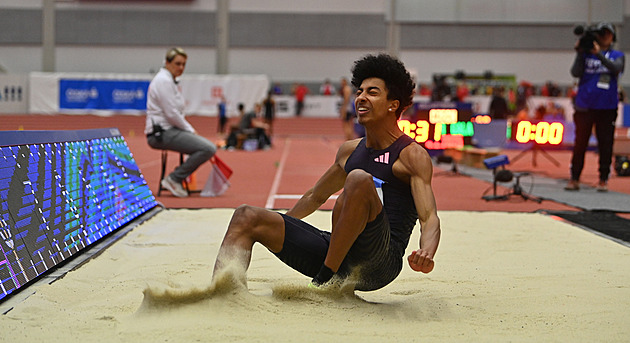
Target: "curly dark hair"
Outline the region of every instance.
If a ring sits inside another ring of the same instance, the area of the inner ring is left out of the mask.
[[[386,86],[388,90],[388,100],[398,100],[400,105],[396,112],[398,118],[402,113],[412,102],[415,85],[409,73],[401,61],[387,54],[380,54],[378,55],[368,55],[355,62],[352,71],[352,85],[359,88],[364,80],[370,78],[378,78],[384,80]]]

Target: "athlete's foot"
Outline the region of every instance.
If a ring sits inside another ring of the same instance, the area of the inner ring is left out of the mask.
[[[605,181],[600,181],[597,186],[596,188],[598,192],[607,192],[608,190],[607,182]]]
[[[320,290],[322,289],[322,285],[316,283],[312,281],[307,285],[307,288],[315,290]]]
[[[308,290],[309,289],[315,291],[327,291],[331,289],[336,284],[331,281],[330,281],[323,283],[318,283],[314,280],[307,285]]]

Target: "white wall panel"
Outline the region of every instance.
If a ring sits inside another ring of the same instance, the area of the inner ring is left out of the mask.
[[[403,50],[400,57],[406,65],[416,71],[420,81],[430,81],[433,73],[452,73],[459,69],[471,74],[479,74],[491,69],[495,74],[515,74],[519,80],[541,83],[552,80],[562,84],[569,84],[574,81],[568,72],[575,53],[566,50],[556,51],[451,50]],[[234,74],[266,74],[274,81],[283,82],[295,81],[318,82],[328,78],[336,82],[343,76],[349,77],[352,62],[368,53],[375,53],[379,51],[330,49],[235,49],[230,52],[230,72]],[[113,48],[59,47],[57,51],[57,72],[83,72],[148,73],[159,70],[166,48]],[[0,46],[0,62],[12,73],[25,73],[40,70],[40,49],[36,47],[7,48]],[[214,49],[193,48],[188,50],[189,56],[186,73],[205,74],[214,74]],[[624,76],[621,82],[625,85],[630,83],[628,76]]]
[[[281,13],[327,13],[382,14],[388,0],[310,0],[230,0],[230,10],[234,12],[255,12],[264,13],[268,12]],[[94,0],[90,1],[70,0],[57,0],[57,8],[73,8],[134,9],[169,10],[176,9],[180,10],[211,11],[216,11],[216,0],[167,1],[117,1],[113,2],[105,0],[100,1]],[[0,8],[41,8],[42,0],[1,0]]]
[[[416,23],[436,22],[449,23],[543,23],[549,24],[586,22],[589,17],[593,21],[611,21],[620,24],[623,20],[624,0],[504,0],[500,1],[494,0],[397,0],[396,9],[396,19],[403,22]]]

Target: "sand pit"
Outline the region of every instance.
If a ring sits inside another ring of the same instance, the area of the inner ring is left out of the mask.
[[[38,285],[34,294],[0,318],[0,328],[4,337],[13,337],[12,342],[96,342],[280,342],[329,341],[333,342],[498,341],[627,341],[630,336],[630,321],[627,314],[630,303],[630,248],[540,214],[441,211],[443,236],[434,271],[427,275],[415,273],[406,265],[397,280],[383,289],[372,292],[315,292],[306,288],[309,279],[286,267],[262,246],[256,245],[247,279],[249,290],[239,285],[237,270],[237,280],[226,277],[211,285],[211,270],[232,209],[210,209],[206,210],[166,210],[136,228],[97,257],[50,285]],[[329,228],[330,212],[317,212],[307,220],[323,228]],[[417,246],[418,234],[415,230],[410,249]]]

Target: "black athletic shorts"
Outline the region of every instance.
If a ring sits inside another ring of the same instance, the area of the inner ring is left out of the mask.
[[[383,287],[396,278],[402,269],[402,256],[404,251],[394,246],[390,238],[390,227],[385,212],[381,211],[374,221],[368,223],[349,251],[336,275],[345,278],[356,272],[352,278],[357,277],[355,289],[363,291],[375,290]],[[330,242],[330,232],[320,230],[301,220],[282,214],[285,224],[285,239],[282,251],[274,254],[286,264],[305,275],[312,277],[316,276],[324,262]]]

